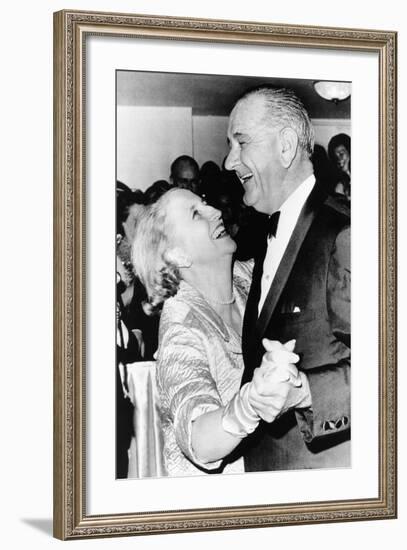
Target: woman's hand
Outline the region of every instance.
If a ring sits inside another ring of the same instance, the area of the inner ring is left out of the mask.
[[[290,341],[283,345],[279,342],[264,339],[263,344],[266,350],[260,367],[255,369],[249,392],[249,401],[251,406],[262,419],[268,422],[273,422],[277,417],[291,408],[311,406],[311,398],[307,379],[303,373],[299,373],[295,365],[299,360],[299,356],[294,353],[295,340]]]
[[[266,351],[263,357],[260,367],[264,373],[265,380],[272,376],[280,378],[282,382],[286,381],[297,387],[301,387],[301,379],[298,371],[295,365],[300,359],[298,355],[294,351],[296,342],[295,340],[291,340],[283,344],[278,341],[263,339],[262,343]]]

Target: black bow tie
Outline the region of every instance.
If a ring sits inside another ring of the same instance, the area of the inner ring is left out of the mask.
[[[280,217],[280,211],[276,211],[269,217],[267,226],[268,238],[272,237],[270,236],[276,237],[279,219]]]

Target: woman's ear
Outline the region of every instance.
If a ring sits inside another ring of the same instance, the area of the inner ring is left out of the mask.
[[[165,260],[169,261],[179,268],[188,268],[192,266],[192,262],[188,256],[184,252],[180,247],[176,247],[165,251],[164,256]]]
[[[293,161],[296,156],[298,145],[298,136],[294,129],[287,127],[281,130],[280,133],[281,155],[282,163],[285,168],[289,168]]]

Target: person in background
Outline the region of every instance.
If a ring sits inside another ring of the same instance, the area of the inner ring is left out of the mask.
[[[350,465],[350,226],[349,209],[329,196],[323,183],[316,181],[311,160],[314,143],[314,131],[307,112],[294,91],[262,85],[247,92],[238,100],[229,117],[228,136],[230,151],[224,167],[236,173],[244,187],[244,203],[269,216],[268,234],[264,237],[262,253],[256,258],[251,287],[245,313],[242,344],[245,366],[242,383],[247,383],[253,377],[253,370],[261,364],[263,355],[262,339],[285,341],[296,338],[296,351],[300,356],[299,369],[305,373],[310,385],[312,408],[305,411],[289,410],[271,424],[260,423],[247,445],[245,453],[245,469],[249,471],[281,470],[314,468],[345,467]]]
[[[208,204],[221,211],[224,224],[229,235],[234,239],[239,230],[240,221],[241,201],[241,196],[239,196],[238,188],[233,186],[227,178],[224,178],[221,172],[218,180],[213,181],[212,185],[207,187],[207,192],[205,197],[205,201]]]
[[[157,347],[158,339],[158,320],[146,315],[142,306],[142,302],[145,298],[144,287],[134,275],[131,263],[131,248],[140,212],[144,210],[145,194],[138,190],[132,192],[128,187],[126,192],[118,191],[117,204],[117,270],[121,291],[118,296],[121,302],[120,313],[121,319],[125,326],[124,333],[129,332],[129,342],[125,348],[126,363],[142,360],[152,360]]]
[[[189,190],[196,194],[200,194],[200,173],[198,163],[191,157],[186,155],[182,155],[175,160],[171,165],[170,170],[170,181],[172,186]]]
[[[316,179],[324,184],[328,193],[331,194],[335,194],[336,176],[337,172],[330,161],[326,149],[321,145],[315,143],[313,153],[311,157],[311,161],[313,165],[313,168]]]
[[[142,360],[144,344],[140,330],[132,331],[129,325],[128,308],[132,300],[134,292],[134,278],[130,266],[130,243],[133,237],[137,214],[143,201],[142,192],[133,193],[123,182],[117,182],[116,187],[116,302],[117,328],[116,363],[116,477],[120,479],[127,478],[129,462],[128,452],[134,431],[132,419],[134,408],[129,398],[127,380],[127,364]]]
[[[117,291],[118,313],[120,317],[119,328],[121,332],[119,340],[121,359],[127,364],[143,358],[144,354],[144,344],[142,332],[135,324],[134,315],[130,313],[132,302],[134,305],[135,291],[135,283],[134,276],[131,266],[131,244],[133,240],[138,216],[143,207],[144,197],[141,191],[133,191],[121,182],[117,182],[116,191],[116,253]]]
[[[346,133],[341,133],[334,136],[330,141],[328,145],[328,155],[331,162],[335,169],[335,192],[345,197],[350,202],[351,188],[351,139]]]
[[[201,184],[200,189],[202,198],[207,201],[213,192],[217,190],[218,184],[221,180],[222,176],[221,170],[217,164],[213,161],[207,161],[202,164],[200,171],[200,178]]]
[[[170,189],[171,185],[165,180],[157,180],[149,187],[144,191],[144,204],[148,205],[153,203],[157,201],[164,193]]]

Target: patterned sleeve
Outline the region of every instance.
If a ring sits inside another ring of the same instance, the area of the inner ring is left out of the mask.
[[[205,469],[213,469],[218,468],[222,461],[203,463],[196,457],[192,448],[192,423],[196,418],[205,413],[222,407],[222,402],[209,368],[208,354],[203,341],[195,330],[178,323],[173,323],[166,331],[161,342],[157,365],[157,377],[158,385],[169,415],[169,421],[173,424],[177,443],[184,454],[195,464]]]

